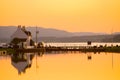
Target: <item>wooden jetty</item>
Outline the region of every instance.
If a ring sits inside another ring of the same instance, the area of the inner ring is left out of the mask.
[[[106,51],[105,48],[93,48],[79,47],[41,47],[43,48],[39,48],[25,49],[15,49],[16,52],[22,52],[26,53],[35,52],[44,52],[47,51],[45,52],[50,51],[75,51],[88,52],[105,52]]]
[[[70,48],[64,47],[66,48],[61,47],[58,47],[54,48],[45,48],[45,51],[75,51],[88,52],[104,52],[106,50],[103,48]]]
[[[37,52],[44,52],[47,51],[45,52],[50,51],[75,51],[88,52],[119,52],[120,54],[120,46],[108,46],[110,47],[102,46],[99,47],[95,46],[51,46],[45,47],[41,46],[43,47],[33,48],[27,49],[23,49],[19,48],[21,49],[17,48],[19,49],[14,49],[16,53],[17,52],[22,52],[26,53]]]

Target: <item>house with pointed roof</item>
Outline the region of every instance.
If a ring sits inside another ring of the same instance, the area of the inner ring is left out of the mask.
[[[32,39],[32,37],[31,32],[26,30],[25,27],[26,26],[23,26],[19,25],[17,29],[13,34],[11,37],[11,44],[14,45],[14,48],[29,48],[33,47],[34,43]]]

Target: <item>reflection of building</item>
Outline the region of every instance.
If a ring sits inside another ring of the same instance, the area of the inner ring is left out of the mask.
[[[87,59],[90,60],[92,59],[92,57],[91,53],[88,53],[87,55]]]
[[[93,59],[92,58],[89,54],[88,59],[89,60]]]
[[[17,54],[13,54],[11,58],[11,64],[18,70],[18,74],[21,74],[23,71],[25,74],[26,69],[31,67],[33,56],[34,58],[34,54],[30,53],[15,53]]]
[[[20,24],[17,29],[11,37],[12,41],[10,42],[15,45],[18,45],[18,48],[29,48],[35,43],[32,41],[32,37],[31,32],[26,30],[24,25],[22,28]],[[14,47],[17,48],[17,46]]]

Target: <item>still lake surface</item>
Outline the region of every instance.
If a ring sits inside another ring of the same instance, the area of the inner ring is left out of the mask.
[[[120,80],[120,53],[104,53],[106,52],[98,53],[92,53],[75,52],[76,51],[68,52],[64,52],[60,51],[62,52],[46,52],[42,55],[38,55],[38,53],[27,53],[17,56],[19,55],[5,56],[0,56],[0,80]]]

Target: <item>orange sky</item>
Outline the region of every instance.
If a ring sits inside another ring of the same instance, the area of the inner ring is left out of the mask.
[[[113,27],[113,31],[116,32],[120,31],[120,0],[0,0],[0,24],[1,26],[14,25],[16,26],[20,24],[20,25],[31,26],[41,26],[47,28],[52,28],[69,31],[72,32],[79,32],[77,31],[86,32],[105,32],[110,33]]]

